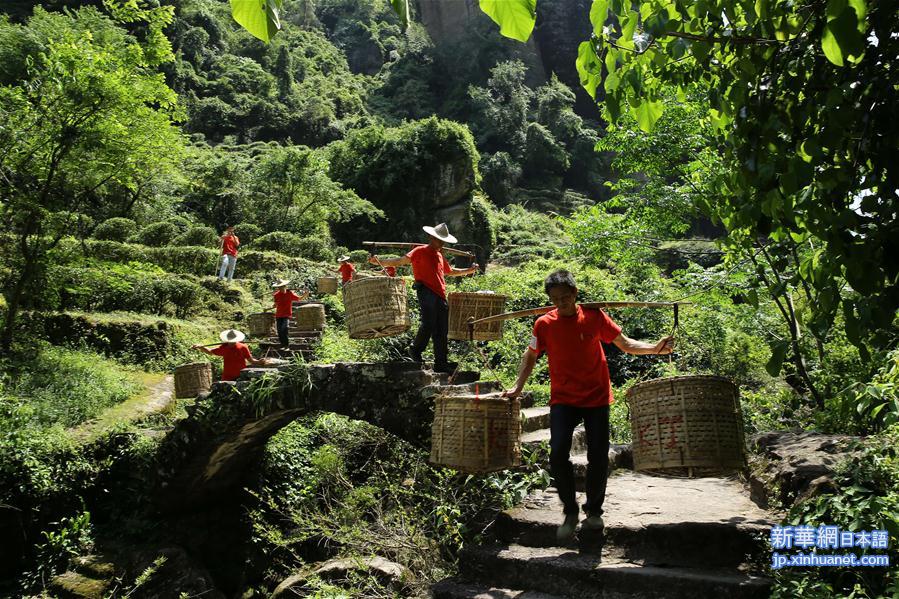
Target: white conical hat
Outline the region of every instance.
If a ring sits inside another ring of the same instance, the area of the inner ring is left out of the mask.
[[[234,329],[228,329],[220,333],[220,337],[221,341],[228,343],[237,343],[242,341],[245,339],[245,335],[241,331]]]
[[[422,227],[425,232],[429,234],[429,235],[447,243],[457,243],[457,239],[449,233],[446,223],[440,223],[434,227],[426,226]]]

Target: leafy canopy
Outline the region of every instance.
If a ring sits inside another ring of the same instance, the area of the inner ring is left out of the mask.
[[[893,260],[899,238],[899,179],[898,127],[895,115],[899,61],[898,15],[892,2],[831,0],[813,3],[722,0],[654,0],[636,5],[618,0],[594,0],[590,14],[594,35],[580,46],[577,65],[583,86],[598,100],[602,98],[608,118],[615,123],[628,114],[647,132],[664,113],[663,91],[671,86],[682,91],[695,84],[705,100],[701,117],[711,125],[713,140],[726,165],[710,184],[713,193],[698,205],[726,226],[731,254],[745,255],[761,245],[779,244],[802,258],[800,266],[777,285],[805,286],[814,300],[813,326],[826,331],[842,306],[848,338],[857,345],[895,343],[893,323],[899,303],[899,262]]]

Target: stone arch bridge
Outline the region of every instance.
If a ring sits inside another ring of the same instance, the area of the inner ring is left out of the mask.
[[[236,383],[216,383],[207,395],[199,397],[189,410],[189,416],[177,424],[163,439],[159,457],[159,478],[155,499],[160,509],[167,513],[187,512],[234,498],[240,491],[253,467],[258,464],[266,442],[281,429],[303,415],[321,411],[332,412],[368,422],[416,445],[426,446],[430,439],[430,428],[433,416],[433,398],[439,393],[472,393],[479,376],[477,372],[459,372],[450,386],[447,375],[434,373],[409,362],[391,363],[343,363],[320,365],[291,365],[277,369],[245,369]],[[496,383],[478,383],[480,393],[496,391]]]

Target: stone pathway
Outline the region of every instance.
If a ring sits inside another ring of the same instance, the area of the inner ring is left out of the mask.
[[[536,599],[589,598],[616,599],[626,597],[651,598],[695,598],[726,594],[732,599],[769,596],[771,580],[756,574],[752,566],[765,552],[767,533],[776,516],[756,506],[739,480],[724,478],[682,478],[653,476],[622,468],[629,460],[622,446],[613,446],[609,451],[610,474],[604,506],[605,531],[579,531],[572,543],[560,547],[555,538],[556,528],[562,521],[561,505],[554,489],[534,492],[520,505],[501,514],[495,522],[493,543],[466,548],[460,557],[460,576],[437,583],[433,588],[434,599]],[[548,439],[548,407],[524,409],[523,444],[536,444]],[[582,430],[576,433],[572,459],[582,489],[586,465]],[[584,502],[583,493],[578,493],[579,504]]]
[[[102,433],[106,429],[121,423],[132,423],[168,409],[174,400],[174,378],[171,374],[146,375],[148,386],[144,392],[128,400],[107,409],[96,419],[83,423],[71,431],[75,438],[82,441],[87,441]]]

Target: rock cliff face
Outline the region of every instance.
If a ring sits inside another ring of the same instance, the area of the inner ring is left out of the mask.
[[[441,43],[458,36],[466,31],[481,19],[487,18],[479,8],[478,0],[418,0],[419,15],[422,23],[435,43]]]
[[[592,27],[589,20],[590,0],[541,0],[537,2],[538,17],[534,33],[521,53],[521,58],[529,67],[529,75],[544,83],[553,72],[565,83],[575,91],[577,96],[576,111],[585,118],[598,119],[599,112],[589,95],[581,88],[575,66],[578,45],[589,38]],[[480,10],[477,0],[418,0],[418,12],[420,20],[436,44],[447,43],[471,32],[475,27],[482,29],[492,21]],[[496,26],[492,25],[493,34],[499,36]]]
[[[590,38],[592,26],[588,16],[593,0],[538,0],[538,18],[533,37],[537,42],[545,73],[555,73],[559,79],[575,91],[576,97],[575,111],[584,118],[598,119],[600,115],[597,106],[580,84],[575,64],[579,45]]]

